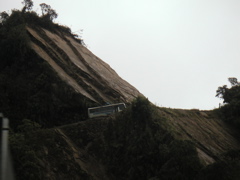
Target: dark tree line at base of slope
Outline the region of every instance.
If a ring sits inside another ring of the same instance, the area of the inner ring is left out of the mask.
[[[158,115],[158,108],[152,105],[146,98],[140,97],[133,101],[131,106],[115,116],[111,116],[101,124],[88,123],[82,122],[82,126],[71,125],[67,126],[62,129],[69,138],[79,147],[88,151],[89,154],[106,167],[106,176],[110,179],[149,179],[153,180],[168,179],[195,179],[199,180],[204,179],[240,179],[240,151],[230,151],[222,155],[217,162],[205,167],[201,164],[194,143],[189,141],[176,140],[172,134],[171,127],[168,126],[168,120]],[[32,177],[40,179],[45,178],[47,173],[51,172],[53,177],[57,178],[60,173],[66,178],[81,177],[88,180],[91,176],[85,172],[77,165],[72,157],[68,146],[61,136],[52,129],[41,129],[39,125],[29,120],[24,120],[22,125],[18,126],[18,133],[11,134],[10,141],[16,172],[23,179],[30,179]],[[103,130],[98,134],[99,124]]]
[[[240,169],[238,159],[240,156],[240,151],[234,151],[225,154],[215,163],[209,166],[205,167],[201,164],[197,153],[195,143],[188,141],[176,140],[172,134],[172,130],[168,124],[168,120],[158,114],[158,108],[153,105],[144,97],[139,97],[131,103],[133,104],[122,112],[113,117],[109,117],[107,127],[102,136],[99,136],[99,139],[94,141],[90,140],[85,141],[80,138],[86,136],[87,132],[78,127],[69,127],[64,129],[69,136],[76,142],[79,147],[87,147],[89,152],[93,155],[107,167],[108,176],[112,179],[149,179],[153,180],[168,179],[211,179],[215,177],[219,179],[236,179],[240,177],[237,173]],[[218,172],[220,169],[223,172],[220,177]]]

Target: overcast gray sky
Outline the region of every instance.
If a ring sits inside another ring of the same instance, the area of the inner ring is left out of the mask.
[[[195,108],[202,109],[211,109],[218,107],[219,99],[215,97],[217,87],[222,85],[227,84],[227,77],[235,77],[240,80],[240,0],[100,0],[34,0],[34,10],[40,13],[39,3],[44,3],[49,4],[60,15],[54,22],[69,26],[73,32],[79,33],[83,30],[81,34],[88,48],[96,55],[111,66],[120,76],[134,86],[154,103],[159,106],[189,109]],[[6,1],[0,0],[0,11],[12,12],[10,10],[15,8],[20,10],[22,0],[10,0]]]

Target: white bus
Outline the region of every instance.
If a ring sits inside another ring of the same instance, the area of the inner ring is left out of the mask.
[[[88,114],[89,118],[99,117],[101,116],[105,116],[116,113],[117,112],[119,112],[126,108],[126,107],[125,103],[118,103],[116,104],[112,104],[103,106],[88,108]]]

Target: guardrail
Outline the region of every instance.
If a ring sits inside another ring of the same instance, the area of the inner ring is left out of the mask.
[[[9,126],[9,122],[8,118],[4,117],[2,112],[1,114],[0,112],[0,126],[1,130],[0,139],[0,180],[13,180],[15,179],[14,176],[10,154],[8,142]]]

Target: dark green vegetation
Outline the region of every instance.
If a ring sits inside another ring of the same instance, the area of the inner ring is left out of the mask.
[[[218,87],[217,93],[216,96],[222,98],[224,103],[224,104],[219,110],[225,121],[234,126],[240,129],[240,84],[237,80],[237,78],[230,78],[228,79],[231,84],[231,88],[228,88],[227,85],[221,86],[223,87]]]
[[[221,160],[217,161],[217,162],[208,166],[201,171],[199,175],[196,179],[201,180],[206,180],[204,179],[210,180],[214,179],[223,180],[238,180],[240,177],[240,152],[239,150],[237,151],[230,151],[222,155]]]
[[[73,139],[77,146],[87,148],[89,153],[93,156],[97,157],[98,161],[103,163],[106,168],[109,179],[149,179],[153,180],[168,179],[210,179],[230,179],[228,180],[239,179],[240,165],[239,161],[240,153],[238,150],[232,151],[222,154],[216,162],[207,166],[203,166],[200,162],[194,142],[185,140],[178,140],[174,137],[173,132],[168,124],[168,118],[160,116],[159,108],[151,104],[146,98],[139,97],[131,103],[133,104],[123,112],[114,117],[110,117],[108,120],[108,125],[101,135],[97,135],[98,138],[93,138],[93,135],[88,131],[84,131],[82,126],[70,126],[63,128],[63,129],[70,138]]]
[[[90,135],[79,126],[70,126],[63,128],[63,129],[70,138],[76,140],[75,142],[78,147],[87,147],[89,152],[92,156],[97,157],[98,161],[104,164],[109,179],[193,179],[202,168],[194,144],[190,141],[184,141],[176,140],[168,129],[167,120],[159,116],[158,108],[153,105],[144,97],[139,97],[131,103],[133,104],[123,112],[114,117],[115,116],[109,118],[106,128],[100,136],[93,140]]]
[[[71,34],[71,30],[67,27],[56,24],[52,22],[57,16],[56,12],[49,6],[42,4],[42,8],[43,14],[40,16],[31,10],[31,1],[24,1],[26,6],[21,10],[13,10],[10,16],[5,12],[1,12],[0,37],[0,109],[11,121],[11,127],[15,129],[19,124],[20,126],[22,120],[26,118],[38,123],[44,127],[51,127],[55,125],[59,125],[78,121],[87,117],[87,107],[92,106],[92,102],[75,92],[75,90],[64,83],[51,68],[50,65],[40,58],[29,46],[30,37],[26,29],[26,25],[37,26],[43,27],[53,32],[59,30],[75,37],[76,35]]]
[[[162,118],[158,114],[157,108],[150,104],[150,103],[146,98],[138,97],[132,104],[131,108],[130,108],[122,114],[117,117],[115,121],[111,121],[108,129],[105,133],[106,144],[108,148],[104,152],[105,160],[110,172],[118,179],[158,179],[193,179],[201,167],[194,144],[189,141],[181,141],[175,140],[171,134],[167,129],[166,119]],[[115,132],[111,130],[115,128]]]
[[[240,158],[240,153],[236,150],[222,154],[216,162],[207,166],[203,166],[199,159],[194,142],[185,140],[177,140],[174,136],[167,118],[160,115],[159,108],[153,105],[145,97],[137,97],[127,109],[120,113],[110,117],[103,119],[90,120],[72,125],[68,125],[54,129],[41,129],[39,125],[28,120],[24,120],[22,125],[18,127],[20,131],[12,135],[10,140],[12,145],[13,153],[16,166],[16,173],[21,175],[21,179],[31,179],[31,177],[42,179],[54,178],[57,179],[71,178],[94,179],[91,173],[83,169],[85,163],[101,164],[104,168],[105,178],[99,179],[152,179],[150,180],[170,179],[239,179],[240,166],[239,162]],[[80,167],[74,158],[74,153],[72,149],[74,149],[81,154],[85,153],[83,157],[76,157],[84,164]],[[66,141],[63,136],[57,133],[57,129],[61,129],[73,144],[69,145]],[[94,166],[90,166],[94,172],[100,172],[99,168]],[[95,160],[92,163],[92,156]]]
[[[235,128],[236,128],[238,132],[240,128],[240,84],[237,80],[237,78],[228,78],[228,79],[231,84],[231,88],[228,88],[227,85],[221,86],[223,87],[218,87],[217,91],[216,92],[216,97],[222,98],[223,100],[224,105],[220,107],[220,108],[216,110],[219,115],[220,116],[221,116],[223,120]],[[227,179],[232,180],[232,179],[236,180],[240,178],[240,150],[231,150],[223,154],[217,162],[204,168],[197,179]]]
[[[39,57],[29,46],[30,38],[25,25],[43,27],[53,32],[60,31],[68,34],[76,39],[79,43],[83,43],[76,35],[72,34],[69,28],[52,22],[57,16],[56,12],[48,5],[42,4],[42,10],[43,14],[40,16],[35,12],[30,10],[32,9],[31,1],[25,0],[25,5],[22,10],[13,10],[10,15],[5,12],[0,13],[1,22],[0,25],[0,110],[4,115],[10,119],[11,132],[10,137],[10,142],[16,175],[17,179],[45,179],[49,176],[54,176],[57,180],[59,176],[64,179],[72,178],[87,179],[83,171],[68,158],[63,159],[62,153],[68,153],[64,148],[66,146],[58,134],[50,130],[44,128],[66,124],[86,119],[87,115],[87,108],[94,105],[93,103],[78,93],[72,88],[66,85],[57,75],[52,69],[49,64]],[[69,169],[70,174],[65,175],[65,169]],[[49,167],[54,167],[54,171],[52,172]],[[57,148],[62,145],[62,149]],[[58,172],[61,169],[62,174]],[[51,161],[54,159],[58,161]]]
[[[12,152],[15,174],[16,179],[22,180],[31,179],[35,180],[48,179],[88,179],[88,175],[83,171],[80,168],[74,161],[71,153],[65,141],[61,137],[58,133],[51,129],[44,129],[40,128],[40,125],[29,120],[24,119],[22,125],[18,126],[18,132],[10,134],[10,139],[9,139]]]

